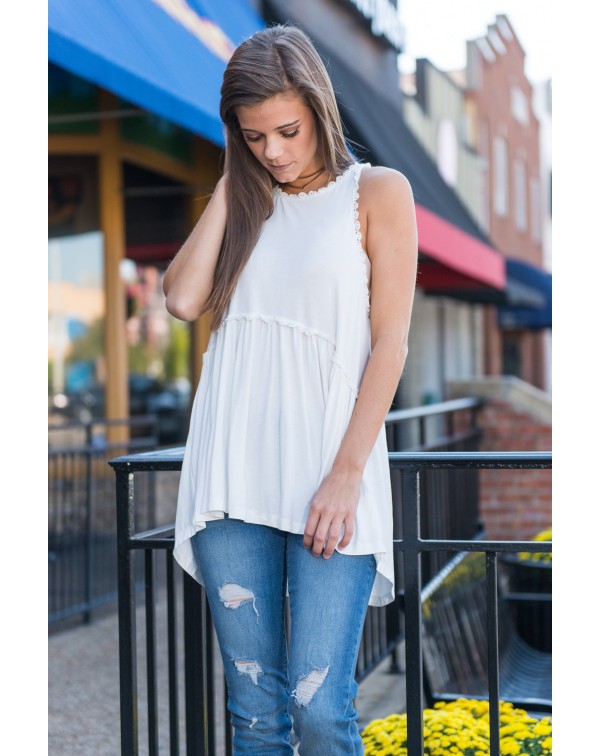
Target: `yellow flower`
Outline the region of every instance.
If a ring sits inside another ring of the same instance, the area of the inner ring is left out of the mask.
[[[423,729],[424,753],[430,756],[489,756],[489,705],[487,701],[461,699],[456,701],[436,704],[433,709],[425,709],[423,713]],[[538,720],[531,718],[524,710],[518,709],[508,702],[499,702],[502,722],[500,747],[502,756],[530,756],[532,747],[535,754],[551,755],[552,735],[551,719]],[[365,756],[407,756],[407,729],[406,714],[395,714],[383,720],[373,720],[362,732]]]
[[[533,730],[535,735],[539,735],[541,736],[550,734],[552,730],[549,720],[546,718],[538,721]]]
[[[521,750],[520,746],[512,740],[503,740],[500,744],[500,751],[503,756],[518,756]]]

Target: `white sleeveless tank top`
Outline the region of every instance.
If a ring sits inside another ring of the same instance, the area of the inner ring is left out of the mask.
[[[220,327],[211,333],[193,406],[181,474],[177,507],[174,557],[199,583],[204,583],[189,539],[209,521],[227,516],[303,535],[313,495],[330,471],[351,417],[371,348],[369,306],[370,261],[362,248],[358,211],[358,185],[363,164],[354,163],[333,182],[316,191],[289,196],[278,187],[274,189],[274,212],[264,225],[256,246],[243,270]],[[392,496],[385,429],[383,424],[363,473],[352,541],[341,553],[349,555],[374,554],[378,569],[369,604],[382,607],[394,598]]]

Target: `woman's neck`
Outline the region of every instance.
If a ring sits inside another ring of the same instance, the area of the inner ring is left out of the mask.
[[[315,191],[326,186],[330,183],[332,175],[323,165],[319,169],[304,173],[292,182],[284,183],[280,183],[280,187],[286,194],[297,194],[305,192]]]

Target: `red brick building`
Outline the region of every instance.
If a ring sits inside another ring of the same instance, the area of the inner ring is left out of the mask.
[[[525,73],[525,52],[506,16],[498,15],[485,36],[467,42],[466,102],[469,121],[483,165],[487,212],[484,222],[490,240],[508,259],[528,263],[541,270],[543,266],[543,218],[540,158],[540,126],[533,109],[533,88]],[[511,374],[547,391],[546,352],[543,329],[520,327],[518,322],[507,325],[499,320],[496,306],[486,306],[485,373],[489,375]]]

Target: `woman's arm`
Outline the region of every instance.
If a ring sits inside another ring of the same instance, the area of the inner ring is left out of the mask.
[[[338,546],[345,549],[353,535],[362,474],[389,409],[405,364],[416,277],[418,248],[414,202],[410,185],[406,178],[395,170],[380,167],[363,170],[359,195],[366,211],[366,246],[371,265],[371,354],[364,373],[353,413],[331,471],[321,484],[312,502],[304,534],[304,545],[317,556],[330,557],[337,545],[343,524],[345,533]]]
[[[166,307],[169,313],[182,320],[193,321],[203,314],[206,303],[213,289],[214,273],[224,236],[226,223],[226,176],[223,176],[219,181],[209,202],[196,225],[188,238],[168,267],[163,280],[163,289],[166,296]]]

